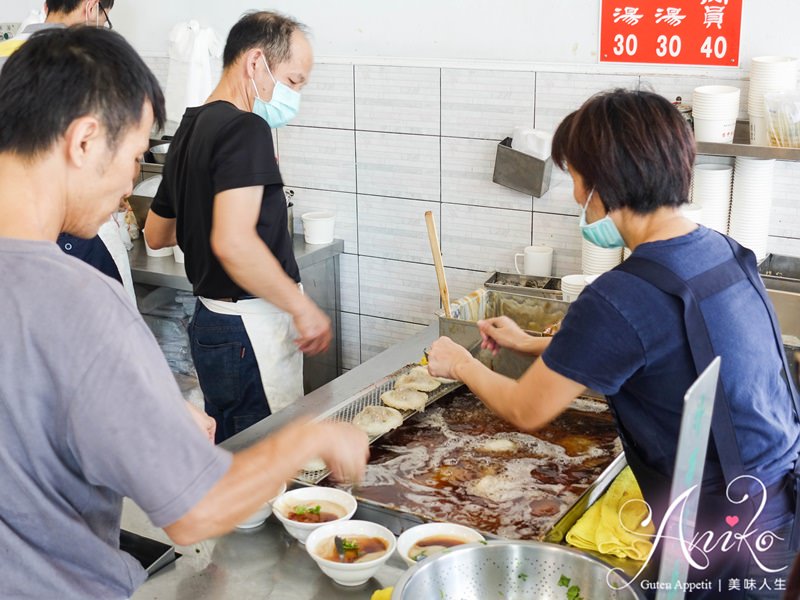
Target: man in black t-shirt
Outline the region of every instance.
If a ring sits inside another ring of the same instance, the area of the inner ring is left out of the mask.
[[[186,271],[199,302],[189,330],[193,356],[206,402],[206,411],[217,420],[217,442],[228,438],[302,396],[302,353],[315,354],[326,350],[332,338],[328,317],[301,292],[299,272],[287,226],[287,213],[282,180],[274,154],[271,128],[282,126],[296,114],[300,96],[298,91],[306,84],[313,62],[312,50],[300,23],[275,13],[259,12],[244,16],[230,31],[224,53],[224,71],[220,82],[204,106],[188,108],[170,146],[162,182],[148,215],[145,236],[150,247],[157,248],[177,243],[184,250]]]

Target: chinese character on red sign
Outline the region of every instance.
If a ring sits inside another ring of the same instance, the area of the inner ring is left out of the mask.
[[[742,15],[742,0],[602,0],[600,31],[600,62],[677,64],[719,66],[738,66]]]

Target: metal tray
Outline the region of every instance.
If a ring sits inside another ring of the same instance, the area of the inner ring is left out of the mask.
[[[455,304],[452,318],[448,318],[439,312],[439,334],[446,336],[465,348],[479,348],[481,336],[477,326],[477,320],[500,316],[508,316],[530,334],[536,336],[543,336],[546,328],[559,322],[567,312],[570,303],[560,300],[506,292],[501,290],[481,289],[466,296]],[[516,378],[522,375],[536,358],[505,349],[501,349],[496,355],[486,351],[478,352],[477,357],[493,370],[507,376]],[[538,317],[531,320],[528,316]]]
[[[800,258],[788,256],[772,254],[768,254],[766,258],[759,264],[759,271],[767,289],[791,292],[796,293],[800,293]]]
[[[562,300],[561,283],[561,278],[527,276],[511,273],[494,272],[491,276],[484,284],[484,288],[510,293]]]
[[[331,410],[318,416],[314,421],[326,421],[350,423],[356,415],[368,405],[382,406],[380,397],[384,392],[394,389],[396,379],[420,365],[412,364],[404,367],[366,388]],[[298,483],[306,485],[316,485],[331,473],[328,469],[311,471],[304,471],[294,480]],[[426,408],[439,399],[462,386],[461,381],[451,383],[444,383],[438,388],[428,393]],[[404,422],[418,411],[400,411]],[[375,436],[370,438],[369,443],[371,444],[382,436]]]

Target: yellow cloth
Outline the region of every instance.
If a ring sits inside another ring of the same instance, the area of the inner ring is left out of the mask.
[[[370,600],[391,600],[391,596],[393,592],[393,587],[389,587],[382,590],[379,590],[373,593]]]
[[[603,554],[642,561],[646,559],[652,548],[651,537],[656,531],[651,521],[645,528],[640,524],[647,516],[648,510],[644,503],[640,488],[630,468],[626,467],[617,477],[606,492],[577,522],[567,534],[566,539],[569,544],[580,549],[596,550]],[[640,502],[631,502],[626,505],[631,500],[640,500]]]
[[[23,45],[26,40],[24,39],[14,38],[0,42],[0,58],[7,58],[20,47]]]

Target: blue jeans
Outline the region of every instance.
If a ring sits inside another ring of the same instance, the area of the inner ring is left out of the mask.
[[[205,401],[205,409],[208,415],[215,419],[217,425],[215,442],[219,443],[265,418],[271,414],[261,380],[260,372],[252,346],[243,324],[241,317],[214,313],[206,308],[198,298],[195,312],[188,328],[192,356]]]

